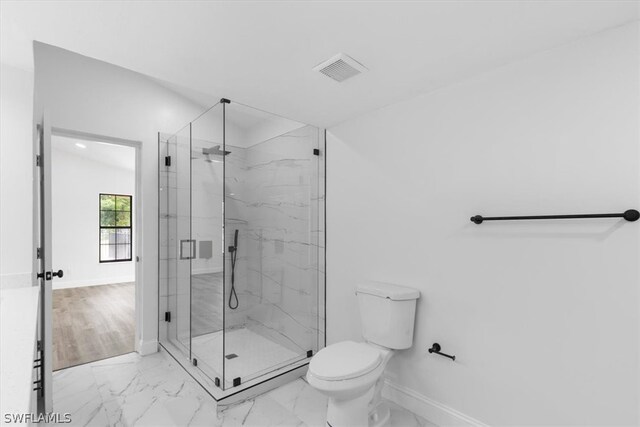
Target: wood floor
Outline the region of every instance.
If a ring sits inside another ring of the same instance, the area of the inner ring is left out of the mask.
[[[76,365],[119,355],[134,351],[135,321],[135,289],[134,282],[53,290],[53,369],[57,370]]]

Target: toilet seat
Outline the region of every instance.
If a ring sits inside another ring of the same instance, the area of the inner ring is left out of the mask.
[[[326,347],[317,353],[312,359],[309,366],[309,370],[312,375],[319,379],[327,381],[335,381],[351,379],[364,375],[374,370],[382,362],[380,352],[373,348],[365,344],[351,341],[344,341]]]

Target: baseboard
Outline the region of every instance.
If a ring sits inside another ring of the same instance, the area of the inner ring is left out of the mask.
[[[488,425],[477,420],[443,404],[427,397],[409,388],[385,380],[385,384],[382,392],[384,397],[391,401],[437,425],[442,427],[449,426],[459,426],[488,427]]]
[[[142,356],[144,356],[158,352],[158,343],[157,339],[152,341],[140,341],[138,347],[138,353]]]
[[[114,284],[135,282],[135,276],[121,276],[119,277],[114,277],[101,279],[85,280],[63,281],[64,282],[56,281],[53,284],[53,288],[54,290],[80,287],[95,286]]]
[[[27,273],[7,274],[0,275],[0,289],[9,289],[32,286],[32,276],[31,272],[27,272]]]

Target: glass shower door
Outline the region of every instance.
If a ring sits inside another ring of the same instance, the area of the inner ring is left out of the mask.
[[[160,335],[161,343],[174,346],[188,358],[190,357],[191,338],[190,333],[190,253],[191,249],[189,228],[190,216],[190,155],[189,151],[190,139],[190,124],[166,139],[160,138],[159,147],[159,259],[160,318],[162,330]]]
[[[226,150],[230,152],[227,157],[225,180],[225,288],[227,296],[224,303],[225,335],[224,371],[226,388],[234,387],[309,357],[317,351],[319,342],[318,315],[319,306],[318,243],[319,216],[311,210],[317,209],[319,160],[320,129],[232,102],[227,108]]]
[[[223,231],[223,187],[225,163],[223,109],[222,104],[217,104],[191,123],[190,193],[191,197],[190,237],[193,247],[193,253],[190,261],[191,301],[191,347],[192,361],[209,377],[216,383],[221,384],[223,376],[223,351],[224,347],[223,320],[224,312],[223,307],[224,295],[223,278],[224,274],[223,257],[224,238]]]

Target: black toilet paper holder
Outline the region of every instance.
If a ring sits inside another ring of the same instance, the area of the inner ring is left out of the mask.
[[[433,353],[452,359],[452,361],[455,361],[456,357],[455,355],[451,355],[447,354],[441,352],[441,348],[440,344],[436,343],[435,342],[429,350],[428,348],[428,353]]]

